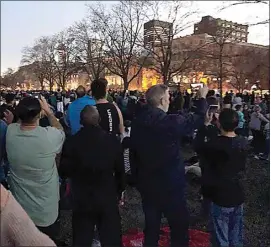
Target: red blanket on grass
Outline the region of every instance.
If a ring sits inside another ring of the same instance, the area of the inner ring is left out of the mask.
[[[131,229],[127,234],[123,235],[123,247],[139,247],[143,246],[144,233],[135,229]],[[203,232],[198,230],[194,230],[190,229],[189,232],[189,236],[190,238],[189,243],[189,247],[209,247],[209,233]],[[159,247],[168,247],[170,242],[170,231],[169,227],[163,227],[165,228],[161,228],[161,231],[159,243]]]

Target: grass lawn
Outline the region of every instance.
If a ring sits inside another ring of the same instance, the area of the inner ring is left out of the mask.
[[[250,159],[247,165],[245,185],[246,197],[246,201],[244,205],[245,214],[244,221],[244,236],[245,246],[254,247],[265,247],[270,246],[270,219],[269,221],[270,213],[270,188],[269,163],[253,159]],[[140,196],[136,189],[128,188],[126,194],[126,204],[121,208],[121,212],[123,231],[124,232],[131,228],[139,228],[143,229],[144,225],[144,217],[141,205]],[[207,221],[199,220],[198,217],[200,212],[201,204],[198,193],[200,187],[198,183],[188,178],[187,193],[187,202],[191,218],[190,227],[200,230],[207,231]],[[61,211],[61,239],[71,246],[71,211]],[[185,154],[186,157],[191,156],[191,152],[186,149]],[[167,224],[166,219],[162,219],[162,225]]]

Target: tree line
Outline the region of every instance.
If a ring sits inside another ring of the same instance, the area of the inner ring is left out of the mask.
[[[256,60],[251,52],[246,49],[241,49],[237,53],[226,51],[225,47],[230,45],[226,37],[222,38],[213,37],[206,43],[195,45],[177,43],[176,38],[180,36],[182,32],[193,25],[200,12],[194,5],[193,1],[119,1],[110,6],[100,3],[92,3],[87,5],[87,15],[80,21],[75,23],[70,27],[54,35],[41,37],[35,41],[34,45],[26,47],[22,50],[22,65],[31,65],[31,70],[43,88],[47,85],[51,90],[55,83],[59,88],[65,89],[70,76],[79,72],[86,72],[91,80],[110,74],[118,75],[123,81],[124,89],[128,89],[130,82],[137,77],[144,67],[153,69],[162,77],[162,81],[167,85],[176,76],[186,73],[192,70],[205,71],[213,64],[212,69],[221,82],[218,86],[222,88],[222,81],[227,77],[235,78],[234,86],[241,90],[245,81],[252,71],[263,70],[263,64],[267,64],[260,56]],[[163,30],[153,29],[157,41],[155,45],[144,45],[144,23],[153,20],[161,20],[162,18],[171,24],[169,32],[169,26],[161,27]],[[6,76],[6,81],[13,79],[10,72]],[[230,61],[231,66],[227,66]]]

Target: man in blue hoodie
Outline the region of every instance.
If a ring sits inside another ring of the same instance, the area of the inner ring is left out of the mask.
[[[67,121],[71,129],[71,134],[73,135],[77,133],[80,129],[81,128],[80,119],[80,114],[83,108],[87,105],[91,105],[91,106],[95,105],[95,100],[91,97],[87,95],[86,94],[86,90],[83,86],[79,86],[76,90],[77,99],[70,104],[68,108],[67,115]]]
[[[181,154],[180,140],[184,135],[202,124],[207,107],[205,98],[208,91],[207,87],[199,89],[199,97],[196,108],[196,113],[189,115],[185,118],[180,115],[167,114],[169,106],[169,90],[166,85],[160,84],[152,87],[146,92],[147,105],[137,114],[131,128],[131,146],[130,150],[132,175],[142,196],[143,209],[145,216],[145,237],[144,246],[152,247],[158,245],[160,229],[160,224],[162,213],[167,218],[171,231],[171,246],[176,247],[187,247],[189,242],[188,231],[189,221],[184,193],[185,183],[185,174],[183,160]]]

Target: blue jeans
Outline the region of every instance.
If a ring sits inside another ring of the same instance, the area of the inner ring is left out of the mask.
[[[231,246],[232,247],[243,247],[243,205],[235,207],[229,208],[219,206],[211,202],[210,217],[210,221],[212,233],[211,240],[213,247],[227,247]]]

